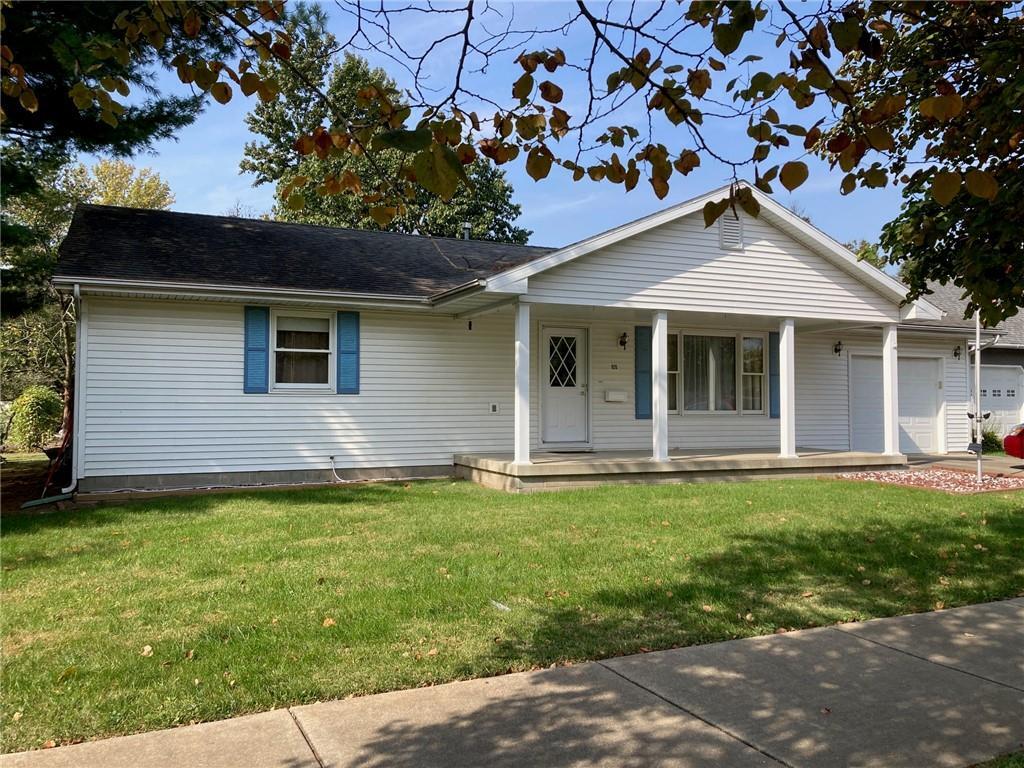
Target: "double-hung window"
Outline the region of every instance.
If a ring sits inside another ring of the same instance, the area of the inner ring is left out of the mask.
[[[748,413],[764,413],[765,341],[763,337],[755,336],[743,336],[742,341],[742,376],[741,380],[742,410]]]
[[[272,360],[273,388],[280,390],[331,390],[334,376],[333,351],[334,347],[333,338],[334,331],[331,316],[327,314],[292,311],[273,312],[272,320],[273,362]]]

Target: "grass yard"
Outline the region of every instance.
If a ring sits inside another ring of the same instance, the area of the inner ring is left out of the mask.
[[[294,704],[627,653],[986,601],[1024,594],[1024,492],[954,496],[923,490],[826,480],[770,480],[752,483],[633,487],[515,496],[445,481],[186,497],[4,519],[2,532],[3,652],[2,750],[6,751],[153,729]]]

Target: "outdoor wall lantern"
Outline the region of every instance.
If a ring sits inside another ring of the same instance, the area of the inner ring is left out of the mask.
[[[960,345],[957,345],[953,350],[953,357],[956,359],[961,359],[962,349]]]
[[[621,348],[625,350],[629,341],[629,336],[627,332],[623,332],[618,339],[618,343]]]
[[[842,341],[837,341],[833,347],[833,351],[836,356],[840,356],[842,352],[843,346]]]

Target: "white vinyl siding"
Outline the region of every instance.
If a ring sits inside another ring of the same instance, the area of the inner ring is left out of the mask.
[[[400,313],[361,312],[361,392],[358,398],[327,393],[242,394],[243,353],[242,305],[173,301],[119,301],[89,297],[88,305],[84,476],[276,470],[330,469],[329,455],[335,455],[338,468],[450,465],[453,453],[512,450],[512,331],[508,317],[487,316],[476,319],[470,332],[465,321]],[[488,411],[492,401],[500,406],[497,415]]]
[[[474,318],[471,332],[465,320],[410,313],[370,311],[361,312],[361,395],[352,398],[331,393],[242,394],[243,308],[240,304],[188,301],[124,300],[86,297],[81,398],[84,457],[80,477],[278,470],[329,469],[332,454],[339,469],[450,465],[454,453],[512,452],[513,378],[512,313],[506,310]],[[880,333],[798,333],[796,339],[797,443],[800,448],[848,450],[850,441],[848,355],[880,353]],[[585,319],[559,318],[556,324],[587,327],[589,343],[590,438],[596,450],[651,450],[652,421],[634,418],[634,325],[647,323],[629,312],[616,319]],[[669,418],[669,446],[682,449],[778,449],[779,421],[764,414],[684,413]],[[900,355],[942,358],[942,420],[948,451],[962,451],[967,443],[967,359],[954,360],[951,349],[967,340],[917,338],[900,333]],[[534,450],[541,449],[537,420],[539,331],[543,319],[535,320],[531,335],[531,442]],[[605,402],[605,391],[626,392],[622,402]],[[833,344],[841,338],[844,344],[842,356],[833,354]],[[625,350],[617,342],[624,330],[631,338]]]
[[[687,216],[529,278],[529,300],[545,303],[662,309],[669,310],[872,321],[897,321],[899,312],[896,303],[885,298],[837,266],[769,224],[743,215],[743,248],[722,249],[716,227],[705,229],[700,214]]]

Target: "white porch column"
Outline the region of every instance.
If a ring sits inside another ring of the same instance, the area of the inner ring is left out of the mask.
[[[530,316],[529,304],[518,302],[515,307],[514,328],[515,347],[514,364],[515,374],[514,397],[514,464],[530,464]]]
[[[898,377],[897,329],[896,324],[888,324],[883,329],[882,362],[883,394],[883,419],[884,453],[890,455],[899,454]]]
[[[796,458],[795,389],[795,328],[794,319],[787,318],[781,321],[779,331],[779,348],[780,440],[780,456],[784,458]]]
[[[653,459],[659,461],[668,460],[668,394],[667,385],[668,379],[667,352],[668,318],[666,311],[657,311],[652,314],[652,416],[653,438]]]

